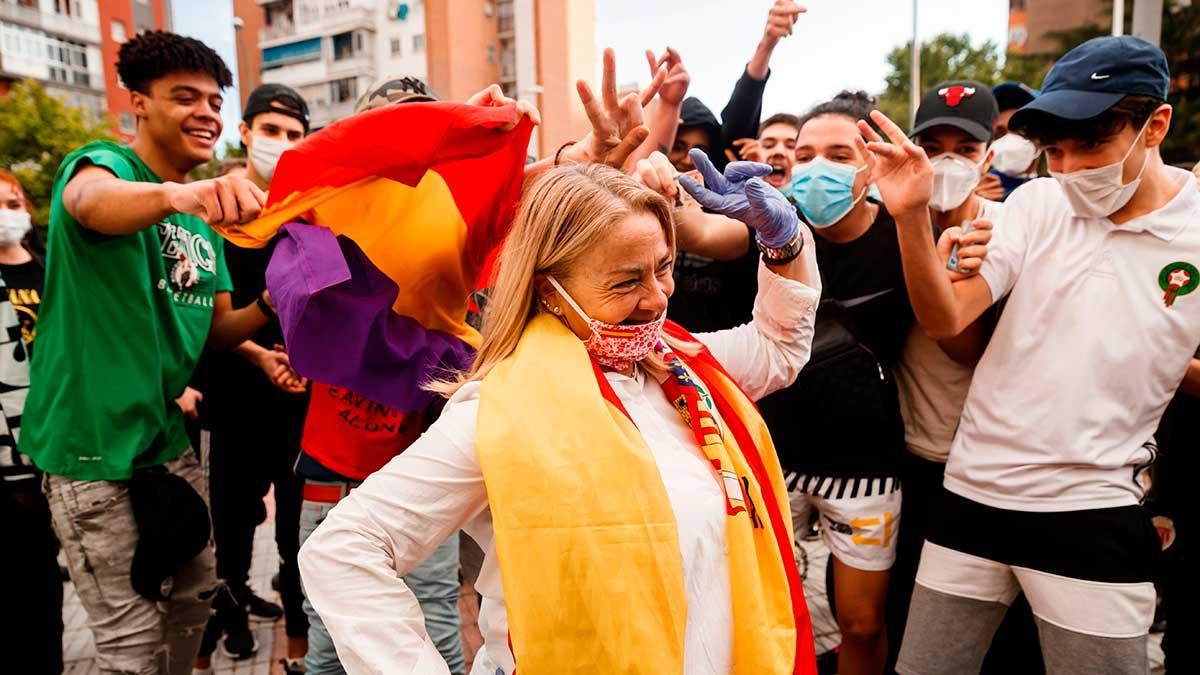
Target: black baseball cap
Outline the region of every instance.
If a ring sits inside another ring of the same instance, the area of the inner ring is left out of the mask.
[[[255,116],[268,112],[278,113],[291,117],[300,121],[307,135],[309,128],[309,112],[307,104],[297,92],[286,85],[274,83],[260,85],[252,91],[247,100],[243,116],[243,121],[250,124]]]
[[[978,141],[987,142],[991,140],[993,124],[998,114],[997,103],[990,87],[979,82],[967,80],[941,82],[925,93],[916,112],[915,125],[909,136],[914,138],[927,129],[938,126],[951,126],[962,130]]]
[[[1022,118],[1028,118],[1029,111],[1040,111],[1054,116],[1071,120],[1089,119],[1101,114],[1129,95],[1147,96],[1163,100],[1167,99],[1170,76],[1165,54],[1152,43],[1133,36],[1107,36],[1090,40],[1074,48],[1055,63],[1044,80],[1040,95],[1015,113],[1008,127],[1015,128],[1023,124]]]
[[[1040,92],[1023,83],[1015,81],[1006,81],[993,87],[992,91],[1000,111],[1019,109],[1038,97]]]

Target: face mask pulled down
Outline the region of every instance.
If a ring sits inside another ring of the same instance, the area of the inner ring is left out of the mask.
[[[558,282],[552,277],[546,278],[566,301],[587,323],[592,334],[584,341],[585,348],[600,365],[622,372],[628,371],[633,364],[647,357],[661,341],[662,329],[666,319],[665,311],[657,318],[649,322],[631,325],[606,323],[592,318],[586,314]]]
[[[1139,142],[1149,123],[1148,119],[1121,160],[1105,166],[1068,173],[1050,172],[1052,177],[1058,181],[1075,215],[1079,217],[1096,218],[1108,217],[1128,203],[1140,185],[1150,154],[1147,150],[1137,176],[1128,184],[1123,184],[1123,175],[1124,165]]]
[[[250,161],[258,175],[266,181],[271,181],[281,154],[292,146],[291,142],[254,134],[252,143],[248,153]]]
[[[0,210],[0,246],[6,246],[20,243],[31,229],[31,222],[30,215],[27,211]]]

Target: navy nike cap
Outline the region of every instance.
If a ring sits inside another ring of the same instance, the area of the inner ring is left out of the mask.
[[[1166,58],[1161,49],[1146,40],[1131,36],[1107,36],[1093,39],[1077,46],[1057,61],[1046,76],[1039,96],[1021,108],[1014,114],[1009,126],[1014,129],[1022,126],[1030,111],[1040,111],[1058,117],[1073,120],[1089,119],[1103,113],[1128,95],[1140,95],[1165,100],[1168,94],[1170,76]]]

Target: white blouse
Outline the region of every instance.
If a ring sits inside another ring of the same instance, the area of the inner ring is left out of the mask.
[[[448,668],[426,632],[420,606],[401,578],[461,528],[479,544],[485,556],[475,588],[483,598],[478,624],[486,642],[475,659],[472,675],[512,674],[515,662],[509,649],[506,613],[485,485],[473,443],[479,405],[479,385],[473,382],[460,389],[445,407],[441,416],[419,440],[368,479],[335,507],[302,548],[298,560],[306,593],[330,632],[345,670],[352,675],[381,673],[448,674]],[[688,426],[667,399],[658,382],[637,372],[633,378],[609,372],[606,376],[653,453],[677,521],[688,610],[684,645],[685,671],[688,675],[728,675],[732,669],[732,616],[726,542],[724,496],[711,466],[703,457]],[[753,321],[737,328],[696,336],[752,398],[757,399],[791,384],[809,357],[820,282],[810,287],[760,267]],[[819,278],[812,245],[804,251],[812,279]]]

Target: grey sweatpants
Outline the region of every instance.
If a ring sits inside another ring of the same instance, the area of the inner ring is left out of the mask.
[[[217,585],[214,552],[211,544],[177,572],[169,601],[156,603],[141,596],[131,586],[130,571],[138,534],[127,487],[123,482],[74,480],[49,474],[44,483],[56,533],[67,558],[69,570],[92,631],[97,652],[96,662],[101,673],[148,675],[190,675]],[[166,464],[169,471],[186,479],[207,503],[208,493],[201,466],[190,449],[179,458]]]

